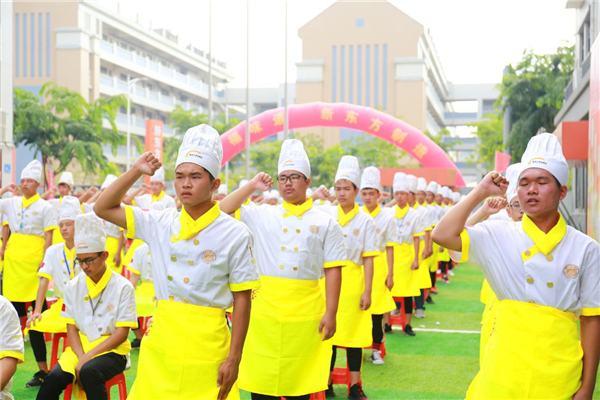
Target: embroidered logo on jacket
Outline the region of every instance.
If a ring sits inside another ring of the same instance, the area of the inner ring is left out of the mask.
[[[567,264],[564,269],[563,273],[566,278],[571,279],[575,279],[579,274],[579,267],[573,264]]]
[[[210,250],[204,250],[206,251],[202,252],[202,258],[203,262],[207,264],[211,264],[215,262],[216,260],[216,254],[214,251]]]

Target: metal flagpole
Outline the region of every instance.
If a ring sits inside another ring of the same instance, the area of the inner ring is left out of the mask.
[[[212,66],[213,62],[212,61],[213,57],[212,50],[212,1],[209,1],[209,73],[208,84],[209,88],[208,101],[208,125],[212,126],[213,122],[213,106],[212,99],[213,95],[212,78]]]
[[[249,123],[250,115],[250,100],[249,91],[250,87],[249,83],[250,51],[250,0],[247,3],[247,69],[246,78],[247,82],[246,89],[246,146],[245,150],[246,162],[246,172],[245,170],[246,179],[249,180],[250,178],[250,127]]]
[[[285,19],[284,26],[285,32],[284,36],[285,40],[285,52],[284,50],[285,55],[284,68],[285,66],[284,83],[284,133],[283,138],[284,140],[288,139],[288,25],[288,1],[285,1]]]

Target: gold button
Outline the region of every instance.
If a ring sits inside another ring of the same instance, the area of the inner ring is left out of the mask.
[[[199,240],[198,239],[194,239],[193,243],[195,244],[193,245],[199,245]]]
[[[282,251],[285,251],[286,249],[285,245],[284,247],[283,245],[281,248]]]
[[[529,303],[534,304],[535,304],[535,301],[531,300],[530,299]]]
[[[101,300],[98,302],[101,304],[104,302]]]
[[[103,329],[104,328],[100,327],[97,329],[101,332]]]
[[[532,277],[528,277],[527,279],[527,283],[532,284],[534,283],[534,279]]]
[[[175,240],[179,240],[180,239],[180,235],[179,234],[175,234],[174,237]]]
[[[298,219],[301,220],[302,220],[302,216],[298,216]]]
[[[551,255],[547,255],[546,258],[548,262],[554,261],[553,260],[553,256]]]
[[[169,298],[170,301],[173,301],[174,300],[174,296],[172,295],[170,295]]]
[[[286,229],[285,227],[283,230],[284,233],[287,233],[288,231],[287,227]]]
[[[185,298],[182,299],[184,303],[189,303],[189,300]]]
[[[253,259],[251,261],[252,264],[256,263],[256,261],[257,260]]]
[[[525,256],[529,257],[531,254],[532,253],[528,250],[524,252]]]
[[[177,260],[178,259],[174,256],[172,256],[171,259],[172,262],[176,262]]]
[[[295,252],[298,252],[298,248],[296,246],[294,249]]]
[[[188,264],[190,265],[194,265],[194,261],[192,260],[188,260]]]
[[[102,314],[99,314],[98,317],[102,317]]]
[[[283,267],[285,266],[281,265],[278,267],[282,270],[285,268]]]
[[[301,233],[301,230],[300,229],[296,229],[297,234],[298,233]]]
[[[293,270],[296,271],[298,270],[298,267],[295,266],[294,268],[293,266]]]
[[[183,281],[185,282],[183,283],[187,283],[185,284],[189,283],[190,279],[187,277],[185,277]]]
[[[554,283],[552,282],[548,282],[547,285],[549,288],[553,288],[554,287]]]
[[[344,237],[347,237],[346,233],[345,235],[344,233]]]
[[[168,280],[171,281],[173,280],[173,277],[170,275],[168,275]]]
[[[86,302],[89,301],[90,297],[89,299],[89,296],[86,295],[84,298],[85,303]]]

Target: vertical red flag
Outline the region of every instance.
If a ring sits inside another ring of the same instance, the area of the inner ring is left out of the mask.
[[[505,172],[510,164],[511,158],[511,156],[498,151],[496,151],[495,156],[495,171],[500,172]]]
[[[163,122],[158,120],[146,120],[145,150],[154,152],[157,158],[162,161],[163,145]],[[149,185],[150,183],[150,177],[146,175],[145,179],[145,183]]]

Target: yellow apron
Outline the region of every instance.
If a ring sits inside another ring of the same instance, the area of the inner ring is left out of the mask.
[[[574,314],[550,307],[510,300],[499,301],[492,332],[486,347],[481,369],[473,381],[467,393],[467,399],[571,399],[581,385],[583,352],[581,348]]]
[[[419,248],[419,269],[417,270],[418,274],[418,283],[419,289],[428,289],[432,287],[430,272],[430,258],[426,259],[422,258],[423,251],[425,247],[425,240],[421,240]]]
[[[67,333],[67,319],[61,316],[62,307],[63,303],[63,299],[59,298],[51,307],[42,313],[42,318],[34,324],[32,323],[30,330],[49,333]]]
[[[137,376],[128,398],[129,400],[174,399],[182,400],[189,399],[216,399],[220,390],[217,386],[218,370],[229,354],[230,344],[230,334],[226,321],[224,309],[206,307],[165,300],[159,300],[152,323],[148,329],[140,351]],[[239,391],[235,383],[227,399],[232,400],[239,400]]]
[[[429,271],[432,272],[436,272],[438,269],[438,259],[440,246],[435,243],[432,244],[433,254],[428,259],[430,266]]]
[[[106,263],[111,269],[120,275],[122,275],[122,265],[115,265],[114,261],[114,257],[118,251],[119,243],[119,239],[107,235],[106,240],[106,250],[109,254]],[[121,251],[121,264],[123,264],[123,254]]]
[[[157,302],[154,285],[152,282],[142,282],[135,290],[136,306],[137,312],[137,316],[140,317],[152,316],[155,310]]]
[[[372,303],[369,312],[374,315],[380,315],[391,311],[396,308],[391,292],[386,285],[386,281],[388,273],[388,263],[386,251],[382,251],[380,256],[374,257],[374,272],[372,292]]]
[[[498,300],[492,292],[488,302],[484,310],[482,318],[482,324],[480,342],[480,368],[484,357],[486,345],[493,330],[498,304]]]
[[[57,228],[53,230],[52,242],[53,246],[55,244],[62,243],[64,242],[64,238],[63,238],[59,227],[57,227]]]
[[[392,289],[392,293],[393,297],[409,297],[418,296],[420,293],[420,289],[418,285],[418,270],[411,270],[411,266],[415,257],[414,252],[414,245],[412,244],[403,243],[399,245],[394,245],[394,286]]]
[[[141,245],[145,243],[142,240],[138,239],[134,239],[131,244],[129,248],[122,259],[122,265],[126,267],[129,267],[131,262],[133,258],[134,251]]]
[[[247,391],[273,396],[299,396],[326,390],[332,353],[332,340],[322,341],[322,335],[318,333],[320,322],[326,310],[324,296],[317,280],[299,280],[261,276],[261,288],[253,293],[252,307],[250,324],[240,367],[239,384],[241,388]]]
[[[480,302],[487,305],[489,301],[490,297],[490,295],[494,295],[495,296],[489,284],[486,279],[483,280],[480,296]]]
[[[14,233],[10,237],[6,248],[4,264],[3,294],[10,302],[30,302],[36,299],[39,283],[39,279],[37,272],[40,265],[43,260],[45,240],[44,237]]]
[[[437,260],[441,262],[448,262],[450,261],[450,257],[447,249],[445,247],[443,251],[438,250],[438,255]]]

